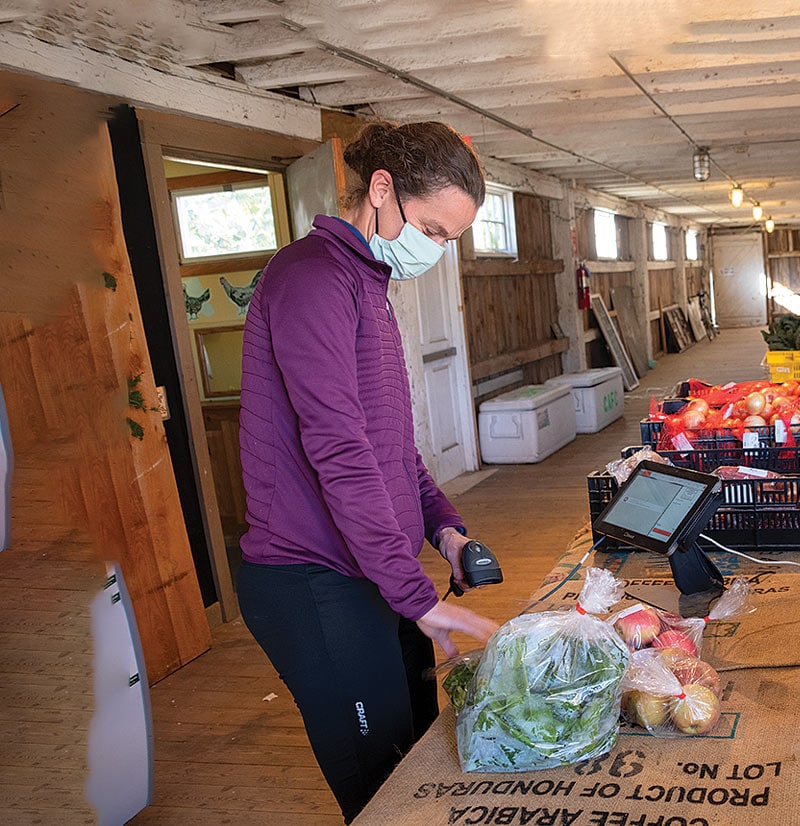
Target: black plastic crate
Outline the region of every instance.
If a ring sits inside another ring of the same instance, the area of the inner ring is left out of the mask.
[[[800,549],[800,476],[782,476],[777,478],[722,480],[724,501],[703,532],[721,544],[740,550],[788,551]],[[592,473],[587,477],[591,523],[595,522],[618,489],[617,480],[605,470]],[[603,551],[626,546],[607,537],[602,547]],[[700,539],[699,544],[708,549],[714,549],[713,544]]]
[[[742,449],[742,441],[732,430],[725,428],[718,428],[714,430],[702,430],[691,432],[690,437],[694,446],[699,449],[710,448]],[[640,421],[640,432],[643,445],[647,445],[656,449],[661,432],[664,422],[645,420]],[[748,427],[747,431],[757,435],[759,446],[764,447],[781,447],[781,443],[775,441],[775,429],[773,425]],[[795,436],[799,435],[793,424],[792,428]]]
[[[751,428],[758,433],[759,447],[744,447],[741,441],[729,431],[698,431],[691,450],[672,449],[672,450],[657,449],[658,431],[662,423],[643,421],[640,425],[644,445],[652,448],[678,466],[709,472],[722,465],[740,465],[771,470],[781,473],[800,473],[800,434],[793,429],[796,444],[789,446],[783,443],[775,443],[773,426]]]
[[[743,448],[739,442],[734,446],[697,448],[689,451],[670,450],[657,450],[659,455],[668,459],[673,465],[708,473],[722,466],[741,466],[773,471],[782,474],[793,474],[800,473],[800,445],[789,447],[775,447]],[[623,450],[623,455],[629,455],[640,447]]]

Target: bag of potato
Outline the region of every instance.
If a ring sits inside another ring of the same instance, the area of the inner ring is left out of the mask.
[[[631,654],[628,669],[622,683],[621,709],[624,718],[658,736],[676,736],[706,734],[712,731],[720,718],[721,708],[720,698],[721,684],[717,672],[707,663],[677,648],[657,649],[652,648],[635,651]]]

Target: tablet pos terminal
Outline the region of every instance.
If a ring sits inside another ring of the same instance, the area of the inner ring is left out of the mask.
[[[677,612],[672,599],[669,606],[655,600],[660,596],[647,586],[626,591],[642,600],[686,616],[701,613],[725,590],[722,575],[697,542],[698,537],[723,500],[722,482],[719,477],[644,459],[634,470],[593,524],[595,533],[613,538],[624,544],[667,556],[679,595]]]

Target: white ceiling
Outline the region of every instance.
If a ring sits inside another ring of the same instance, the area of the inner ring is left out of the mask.
[[[40,7],[64,6],[61,23],[78,31],[86,48],[126,50],[130,58],[186,70],[227,75],[243,87],[274,92],[327,107],[398,120],[442,119],[469,136],[482,154],[647,204],[701,223],[742,226],[751,223],[749,204],[758,200],[778,224],[800,224],[800,3],[796,0],[650,0],[237,0],[153,0],[124,3],[96,0],[56,4],[40,0]],[[692,179],[692,146],[709,146],[712,162],[711,178],[703,184]],[[727,199],[733,180],[745,189],[745,207],[735,210]]]

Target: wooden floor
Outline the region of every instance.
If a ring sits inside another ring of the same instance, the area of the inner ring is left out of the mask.
[[[68,524],[61,495],[63,488],[53,476],[54,457],[69,461],[69,457],[58,456],[58,446],[50,445],[27,453],[25,462],[16,462],[11,548],[0,553],[0,822],[12,826],[35,824],[96,824],[95,813],[83,794],[88,770],[87,739],[94,708],[93,665],[89,601],[103,586],[107,575],[89,538],[79,527],[73,511],[72,528],[64,528]],[[30,526],[22,537],[12,532],[16,524]]]
[[[213,649],[151,688],[155,746],[155,786],[153,804],[131,821],[134,826],[252,826],[337,826],[343,821],[317,767],[293,702],[269,663],[238,620],[215,629]],[[699,343],[682,355],[664,356],[636,390],[625,394],[625,416],[600,433],[582,436],[540,464],[497,466],[446,486],[473,535],[489,544],[501,560],[506,582],[463,597],[462,604],[502,621],[517,613],[588,517],[585,475],[619,456],[620,447],[639,443],[639,419],[646,415],[651,395],[664,396],[679,380],[692,376],[715,382],[761,378],[764,347],[758,329],[726,330],[715,341]],[[7,569],[0,569],[0,643],[0,803],[0,823],[13,825],[95,823],[80,793],[86,755],[79,747],[92,707],[74,698],[56,714],[49,706],[65,687],[47,680],[49,658],[66,656],[52,636],[42,639],[32,616],[27,643],[24,628],[9,629],[14,586]],[[445,590],[448,571],[436,553],[429,549],[422,558],[436,585]],[[49,611],[70,611],[70,605],[49,604]],[[42,721],[49,722],[48,737],[41,737]],[[75,669],[88,668],[88,660],[78,660]],[[74,537],[76,558],[80,556],[80,544]],[[31,744],[34,722],[39,733]]]

